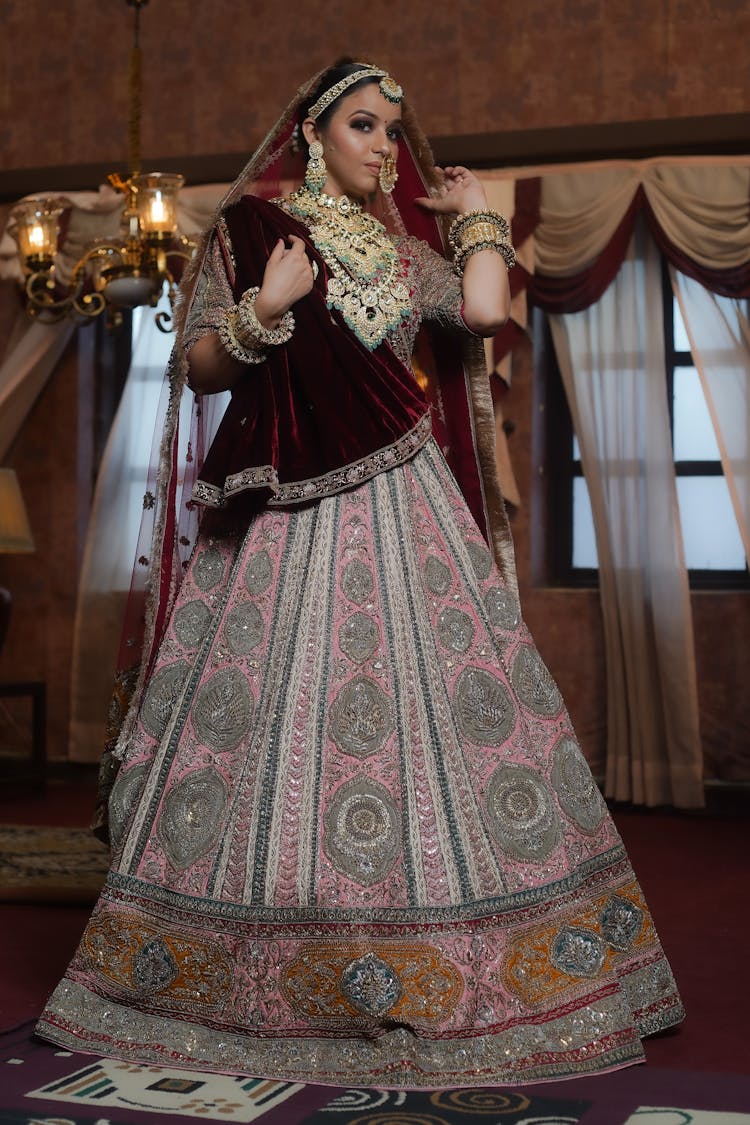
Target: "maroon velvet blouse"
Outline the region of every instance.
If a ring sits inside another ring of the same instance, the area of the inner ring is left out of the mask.
[[[413,295],[413,323],[407,324],[400,347],[387,339],[371,352],[345,324],[337,311],[328,309],[325,296],[328,271],[304,227],[276,204],[248,195],[226,212],[216,229],[185,329],[188,349],[202,333],[215,330],[226,307],[236,302],[248,287],[260,285],[267,260],[278,239],[294,234],[305,240],[308,256],[318,264],[319,272],[312,291],[294,306],[296,328],[288,344],[271,348],[264,364],[247,366],[247,374],[234,386],[232,397],[201,470],[192,498],[209,507],[225,507],[234,499],[252,492],[255,502],[278,506],[299,504],[341,491],[411,458],[431,434],[430,404],[406,361],[422,315],[431,315],[451,325],[460,326],[461,286],[447,262],[424,243],[408,238],[398,240],[406,281]]]

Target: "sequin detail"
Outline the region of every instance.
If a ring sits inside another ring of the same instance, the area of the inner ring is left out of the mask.
[[[377,942],[363,955],[354,943],[338,942],[323,942],[303,948],[285,969],[281,983],[285,997],[295,1011],[320,1025],[333,1027],[355,1021],[365,1026],[386,1016],[395,1023],[411,1023],[417,1026],[428,1025],[449,1017],[463,993],[463,982],[460,974],[435,946],[425,943],[409,941]]]
[[[515,710],[508,690],[500,680],[481,668],[470,666],[462,671],[456,683],[453,694],[453,706],[458,724],[463,734],[474,744],[485,746],[499,746],[514,728],[516,719]]]
[[[438,596],[445,595],[450,587],[451,583],[451,572],[448,566],[435,556],[432,555],[427,558],[425,565],[425,579],[428,589],[434,594]]]
[[[606,815],[606,805],[593,777],[590,769],[577,743],[572,738],[566,737],[560,740],[553,751],[553,764],[551,774],[551,781],[562,810],[585,834],[595,834]]]
[[[225,560],[221,552],[215,548],[209,548],[199,554],[192,568],[192,578],[195,583],[203,592],[207,592],[215,587],[224,576]]]
[[[448,607],[439,615],[437,629],[439,640],[444,647],[460,653],[466,652],[471,646],[475,630],[472,620],[466,613],[452,607]]]
[[[358,605],[362,605],[372,594],[374,589],[374,581],[370,570],[357,558],[347,563],[342,573],[341,586],[345,596]]]
[[[208,768],[188,774],[167,794],[158,822],[158,834],[170,863],[174,869],[181,870],[193,864],[214,846],[220,832],[228,801],[229,791],[226,782],[214,769]]]
[[[343,623],[339,630],[339,646],[346,656],[355,663],[362,663],[371,657],[376,650],[380,639],[378,630],[374,620],[363,613],[359,612],[354,614]]]
[[[187,649],[194,649],[198,647],[209,629],[213,615],[206,603],[199,599],[195,599],[180,607],[175,613],[173,619],[173,628],[175,635],[182,646]]]
[[[563,705],[559,691],[537,650],[531,645],[526,644],[520,647],[514,659],[511,671],[511,680],[520,700],[530,709],[543,716],[553,717],[559,713]]]
[[[264,625],[263,618],[258,608],[252,603],[241,603],[228,613],[224,628],[224,633],[228,646],[235,655],[242,656],[247,655],[262,642],[264,634]]]
[[[131,767],[122,766],[116,779],[109,798],[109,825],[110,841],[113,849],[119,845],[130,816],[140,797],[145,779],[150,769],[150,762]]]
[[[536,863],[542,862],[550,856],[560,842],[560,829],[559,820],[551,794],[541,777],[526,766],[506,764],[497,768],[489,781],[485,803],[491,829],[503,850],[519,860]]]
[[[181,661],[163,668],[153,676],[143,702],[140,717],[145,730],[156,739],[160,739],[164,732],[171,716],[175,703],[181,692],[190,670],[190,664]]]
[[[335,868],[358,883],[368,886],[381,881],[392,867],[401,847],[399,816],[398,811],[387,789],[370,778],[359,777],[339,788],[325,816],[324,848]]]
[[[342,752],[362,759],[381,750],[393,729],[394,723],[390,701],[375,680],[365,676],[359,676],[348,683],[340,690],[332,706],[329,729],[332,740]]]
[[[215,672],[198,692],[193,710],[193,721],[197,737],[207,746],[218,751],[234,749],[248,732],[253,713],[254,701],[246,679],[237,668],[229,667]]]

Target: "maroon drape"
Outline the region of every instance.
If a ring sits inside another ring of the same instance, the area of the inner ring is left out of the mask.
[[[707,289],[719,295],[734,298],[750,298],[750,260],[739,267],[725,270],[713,270],[691,259],[670,240],[660,226],[642,186],[637,189],[628,209],[610,241],[599,256],[587,269],[569,277],[550,277],[536,272],[529,281],[528,294],[535,304],[549,313],[572,313],[580,311],[597,302],[614,279],[624,259],[637,215],[642,213],[647,221],[653,238],[666,258],[675,268],[701,283]]]

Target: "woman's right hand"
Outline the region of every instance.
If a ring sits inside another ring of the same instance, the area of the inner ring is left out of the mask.
[[[292,246],[287,246],[284,240],[279,239],[267,261],[260,290],[255,301],[255,313],[263,326],[272,330],[277,326],[285,312],[312,289],[314,278],[312,264],[306,253],[305,243],[298,236],[290,235],[288,240]]]

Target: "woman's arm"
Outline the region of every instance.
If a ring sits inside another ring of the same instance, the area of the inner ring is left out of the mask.
[[[462,277],[463,317],[470,331],[482,336],[492,336],[504,325],[510,312],[510,293],[507,269],[502,255],[493,249],[484,249],[473,253],[466,260]],[[460,214],[477,209],[484,209],[488,206],[484,189],[472,172],[462,167],[447,167],[445,171],[445,186],[442,194],[434,198],[421,198],[415,201],[426,209],[441,214]]]
[[[279,239],[266,264],[261,286],[254,301],[254,311],[261,328],[270,331],[277,329],[283,317],[294,304],[311,290],[314,278],[311,264],[306,254],[304,242],[296,236],[290,236],[290,247]],[[237,359],[226,350],[219,331],[209,331],[199,336],[189,348],[187,355],[189,367],[188,384],[196,394],[209,394],[231,389],[246,373],[250,364]],[[221,304],[221,316],[231,316],[237,306]],[[260,337],[253,345],[257,344],[259,354],[270,345]]]

